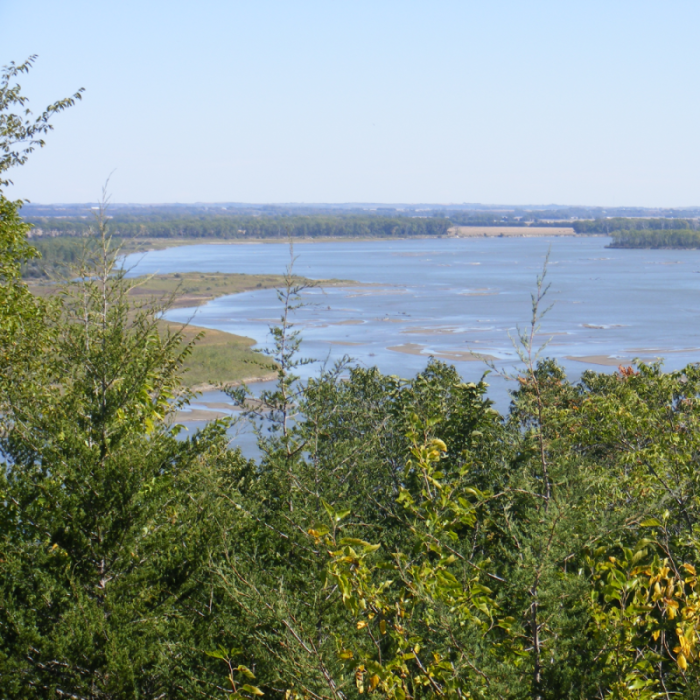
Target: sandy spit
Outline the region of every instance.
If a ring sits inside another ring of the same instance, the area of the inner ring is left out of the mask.
[[[603,355],[592,355],[588,356],[566,356],[565,359],[592,365],[609,366],[613,366],[628,365],[632,362],[631,358],[626,358],[614,357]]]
[[[391,346],[387,348],[388,350],[405,354],[428,357],[432,356],[441,359],[452,361],[473,361],[496,360],[499,358],[483,353],[476,353],[468,351],[459,351],[423,352],[425,346],[414,343],[406,343],[398,346]]]
[[[176,423],[209,421],[227,417],[230,417],[230,414],[219,411],[215,411],[202,409],[193,409],[189,411],[179,411],[176,416]]]
[[[223,387],[235,387],[245,383],[248,384],[271,381],[277,378],[277,372],[272,372],[264,375],[250,377],[223,383]],[[209,383],[203,383],[191,387],[191,390],[197,393],[200,393],[220,390],[222,386]]]

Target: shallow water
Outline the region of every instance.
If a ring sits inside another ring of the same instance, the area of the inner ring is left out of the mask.
[[[301,244],[295,247],[295,273],[314,279],[346,278],[363,284],[306,290],[303,297],[305,304],[293,318],[303,336],[302,355],[320,360],[301,369],[306,377],[347,354],[363,366],[377,365],[382,372],[408,378],[424,368],[431,354],[453,362],[467,382],[478,380],[487,368],[483,361],[465,361],[473,353],[491,356],[498,371],[514,371],[521,365],[510,338],[530,325],[531,297],[548,251],[550,255],[546,281],[550,286],[543,306],[553,305],[542,321],[536,345],[548,342],[543,355],[556,358],[574,381],[587,368],[608,372],[638,356],[648,361],[661,356],[667,369],[675,369],[700,360],[700,251],[607,250],[609,239],[604,237],[515,238],[389,240]],[[131,275],[196,271],[210,272],[282,273],[290,260],[287,244],[207,244],[173,248],[130,257],[126,263]],[[279,322],[281,307],[274,290],[261,290],[219,298],[197,309],[171,309],[166,318],[253,337],[262,347],[269,342],[269,325]],[[512,384],[491,373],[489,395],[501,411],[507,411]],[[247,454],[255,455],[253,435],[244,432],[237,440]],[[221,395],[204,394],[202,402],[221,401]]]
[[[551,285],[544,305],[554,304],[542,322],[538,344],[550,338],[545,354],[556,358],[575,375],[586,367],[601,368],[597,361],[615,365],[635,357],[664,357],[666,368],[675,368],[700,359],[700,251],[611,250],[605,247],[610,240],[605,237],[507,239],[493,238],[309,243],[295,246],[295,273],[316,279],[339,278],[360,281],[364,286],[306,290],[303,296],[306,305],[294,317],[304,339],[303,354],[330,362],[347,353],[361,363],[378,366],[382,371],[408,377],[422,368],[431,353],[452,361],[466,377],[472,379],[483,371],[483,363],[465,361],[470,351],[495,357],[500,367],[518,360],[509,337],[530,324],[530,297],[551,245],[547,282]],[[129,258],[133,274],[200,271],[279,273],[289,261],[289,248],[283,244],[226,244],[179,247]],[[167,318],[251,336],[261,345],[269,341],[268,328],[279,320],[280,308],[274,290],[263,290],[219,298],[198,309],[172,309]]]

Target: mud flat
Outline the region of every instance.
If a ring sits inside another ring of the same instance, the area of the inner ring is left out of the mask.
[[[663,356],[667,354],[677,354],[696,353],[700,353],[700,348],[696,347],[689,348],[675,349],[653,348],[632,348],[627,350],[627,352],[648,355],[652,354],[658,356]]]
[[[388,347],[387,350],[400,353],[428,357],[434,357],[451,361],[456,361],[477,362],[487,360],[497,360],[497,357],[484,353],[476,353],[468,351],[451,351],[423,352],[426,348],[422,345],[414,343],[406,343],[401,345]]]
[[[700,348],[667,349],[659,348],[633,348],[625,350],[630,355],[627,357],[619,357],[604,355],[574,356],[568,355],[565,359],[583,363],[604,366],[609,366],[630,365],[635,359],[639,359],[645,362],[650,362],[662,359],[664,356],[672,354],[679,354],[700,353]]]
[[[613,357],[605,355],[573,356],[565,356],[566,359],[591,365],[608,366],[630,365],[632,361],[632,358]]]
[[[179,411],[176,416],[176,422],[201,422],[215,420],[227,417],[231,417],[229,413],[224,413],[220,411],[201,409],[193,409],[189,411]]]
[[[433,335],[452,335],[464,332],[460,328],[440,327],[414,327],[416,328],[411,328],[400,331],[401,334]]]

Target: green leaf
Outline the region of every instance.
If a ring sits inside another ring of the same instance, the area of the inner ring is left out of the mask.
[[[265,694],[257,687],[245,684],[241,688],[241,692],[245,692],[257,696],[262,696]]]

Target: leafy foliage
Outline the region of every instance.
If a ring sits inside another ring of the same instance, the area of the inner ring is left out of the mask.
[[[444,236],[451,224],[449,219],[442,217],[417,218],[408,216],[353,215],[259,216],[243,216],[228,212],[193,217],[173,217],[152,219],[146,215],[137,216],[115,215],[112,221],[115,233],[124,238],[144,237],[159,238],[200,238],[233,239],[302,237],[307,238],[332,237],[383,237]],[[89,231],[89,224],[80,218],[59,218],[33,217],[32,221],[43,236],[83,236]]]
[[[152,698],[284,697],[290,700],[344,700],[371,693],[380,698],[637,699],[699,697],[700,607],[696,566],[700,553],[700,369],[693,365],[674,373],[643,362],[608,375],[588,371],[573,385],[559,366],[533,348],[546,286],[539,278],[530,326],[516,338],[524,364],[505,417],[491,407],[485,381],[464,384],[454,368],[433,360],[420,375],[408,380],[343,363],[303,383],[294,372],[304,361],[292,317],[302,290],[290,267],[279,295],[283,311],[269,354],[276,362],[277,388],[256,398],[242,390],[230,392],[259,427],[260,460],[247,460],[227,445],[227,421],[217,421],[186,439],[174,418],[192,394],[182,387],[182,366],[198,337],[158,327],[162,304],[130,298],[130,282],[118,270],[105,216],[60,295],[44,300],[33,297],[20,278],[21,268],[34,254],[16,204],[0,197],[0,670],[3,697]],[[10,67],[1,82],[4,168],[22,161],[48,127],[48,119],[31,122],[3,113],[25,99],[8,83],[25,67]]]
[[[610,247],[617,248],[689,248],[694,249],[700,247],[700,232],[691,228],[678,229],[652,230],[613,231],[611,234],[613,241]]]
[[[45,146],[43,136],[54,128],[49,120],[56,114],[72,106],[82,98],[83,89],[78,90],[73,96],[60,100],[48,106],[40,116],[33,118],[30,110],[26,108],[27,98],[22,95],[21,85],[12,83],[16,78],[29,72],[37,56],[31,56],[22,64],[11,63],[0,71],[0,187],[4,187],[11,183],[4,174],[11,168],[25,163],[29,155],[35,148]],[[13,110],[20,109],[19,113]]]

